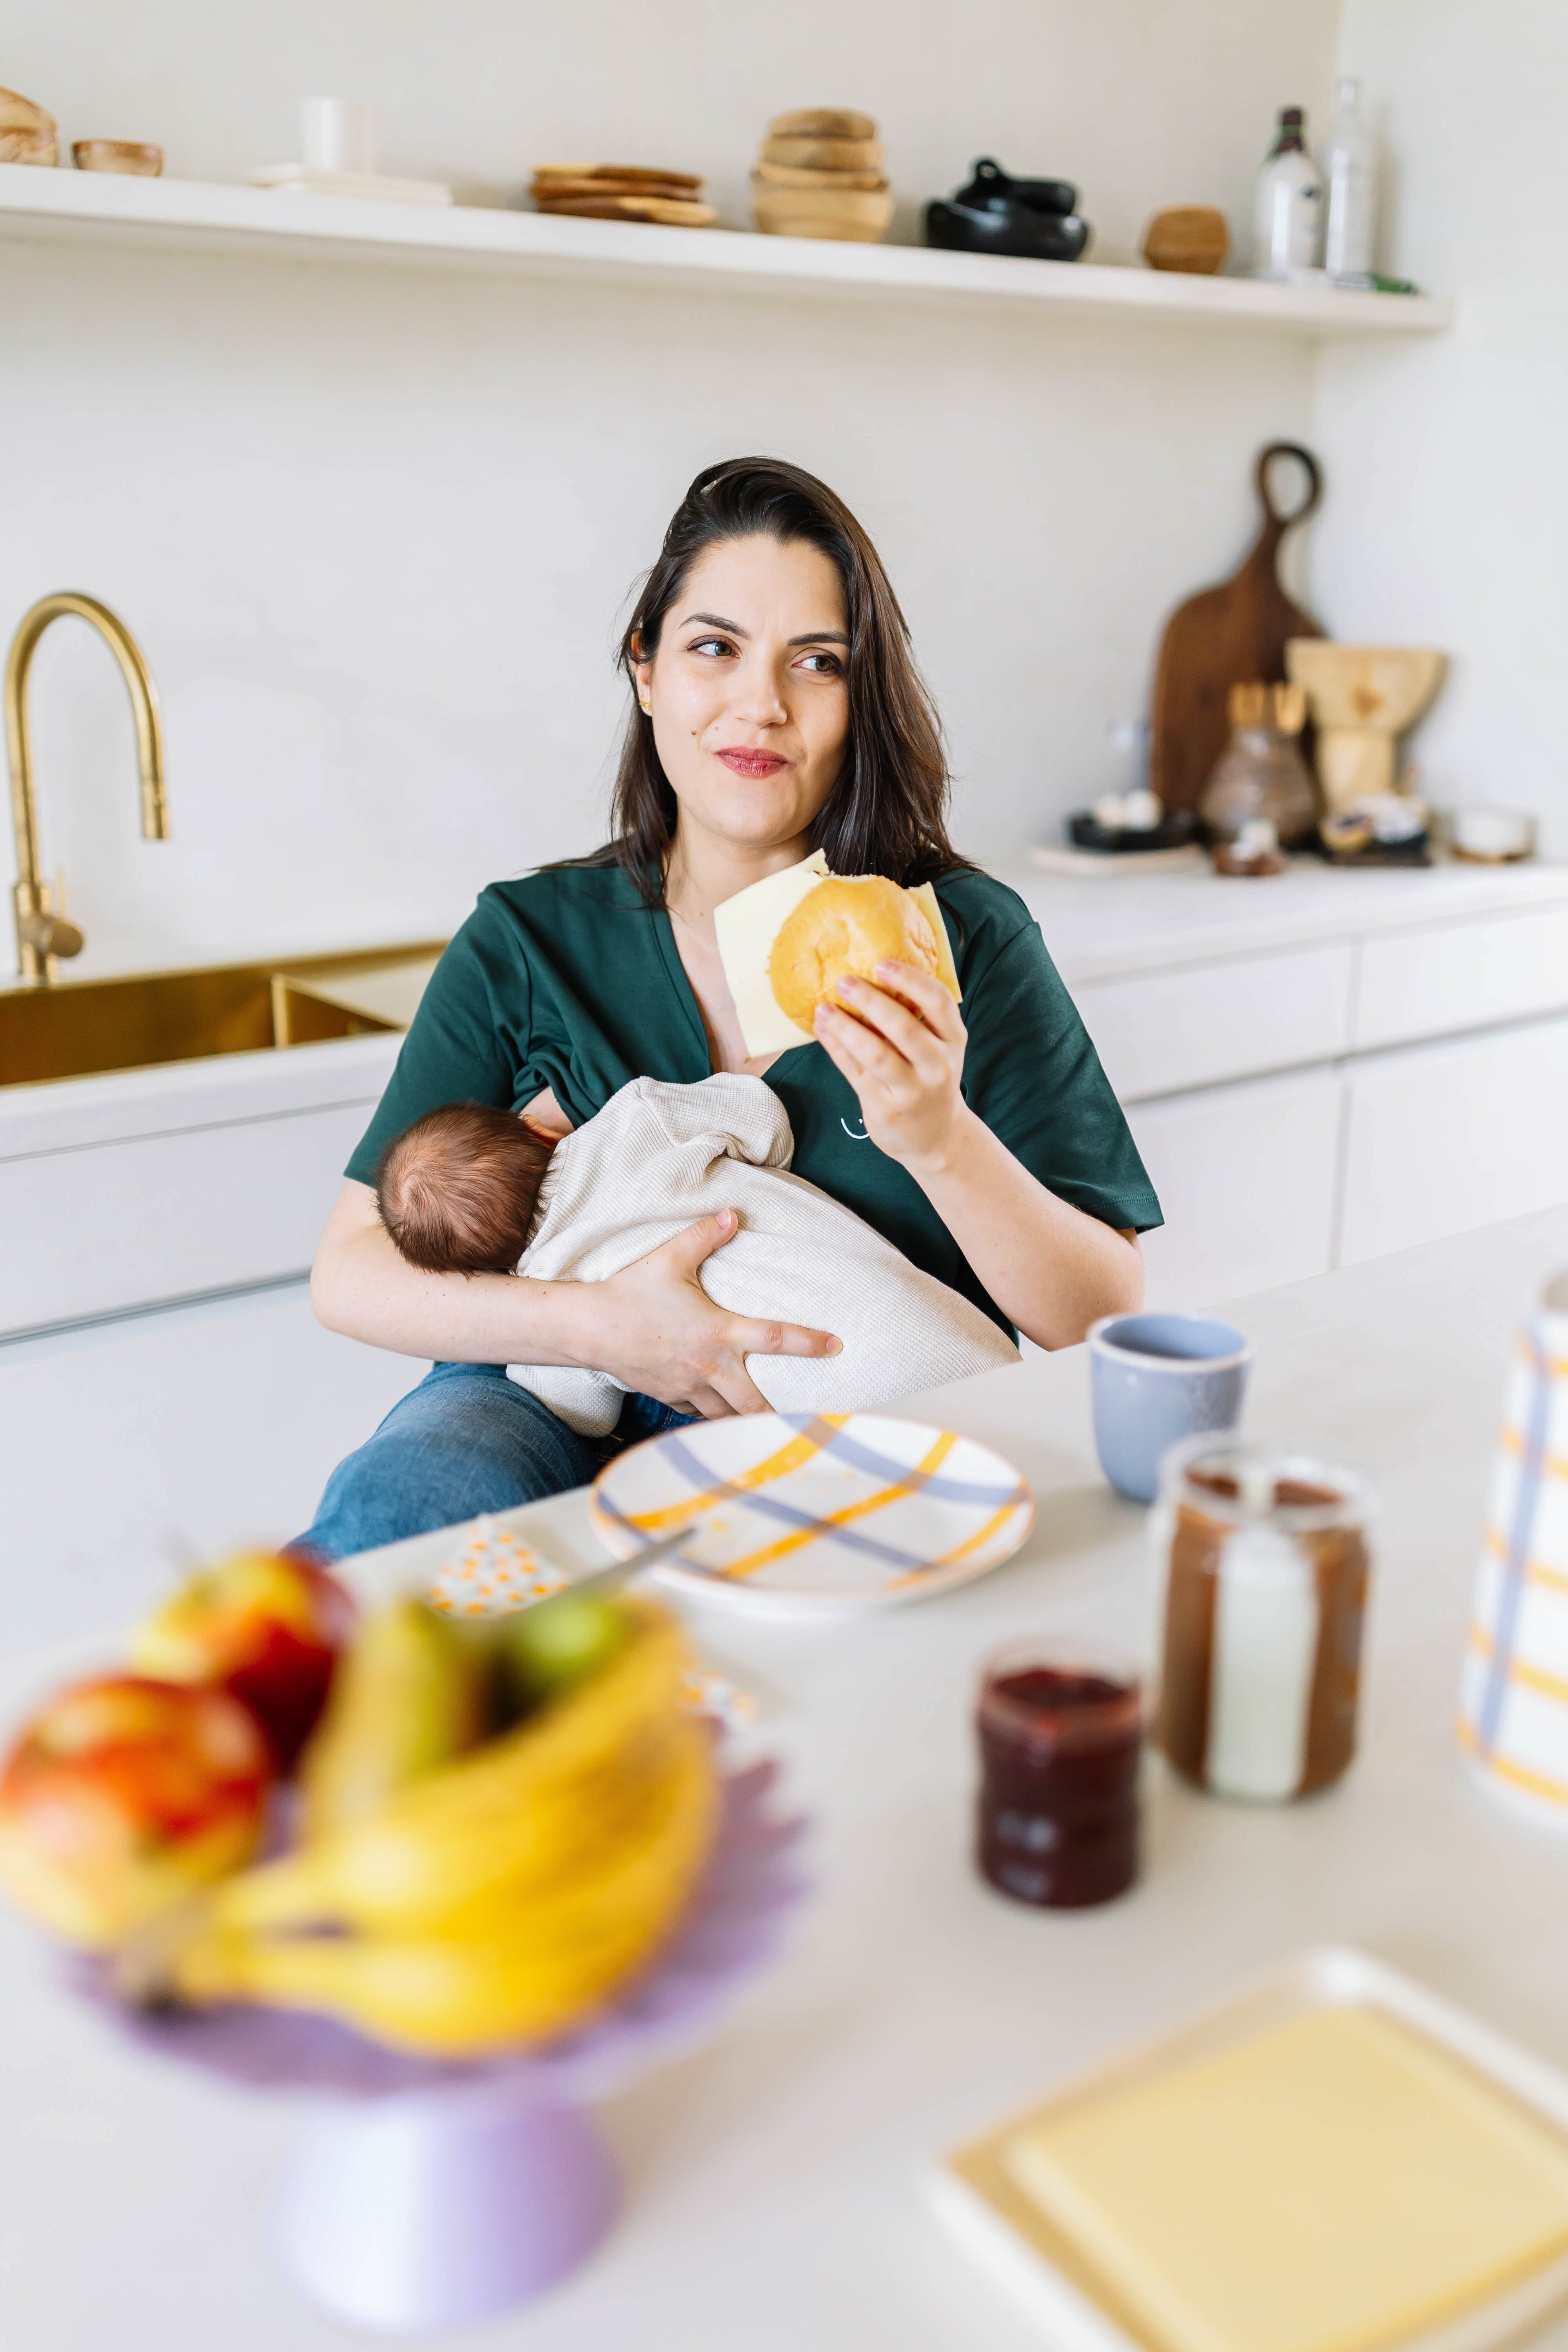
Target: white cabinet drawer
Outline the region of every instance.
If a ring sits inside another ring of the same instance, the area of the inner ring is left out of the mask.
[[[1347,1072],[1348,1119],[1342,1262],[1350,1264],[1568,1200],[1568,1017],[1473,1039],[1374,1057]]]
[[[1084,982],[1073,992],[1075,1000],[1118,1096],[1126,1102],[1335,1058],[1348,1045],[1352,957],[1348,942],[1327,945],[1111,981]]]
[[[357,1101],[303,1112],[12,1159],[0,1163],[0,1231],[9,1238],[0,1259],[0,1335],[301,1273],[309,1267],[349,1156],[368,1121],[370,1105]]]
[[[1513,914],[1415,932],[1369,937],[1363,942],[1352,1033],[1355,1048],[1377,1048],[1537,1015],[1568,1007],[1568,909],[1558,908]]]
[[[1161,1202],[1166,1225],[1142,1238],[1152,1306],[1194,1307],[1326,1272],[1331,1264],[1333,1207],[1342,1090],[1334,1073],[1316,1071],[1132,1108],[1128,1121]]]

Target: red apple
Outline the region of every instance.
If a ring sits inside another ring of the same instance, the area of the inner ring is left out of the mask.
[[[111,1945],[175,1902],[242,1864],[259,1839],[272,1765],[266,1740],[250,1712],[219,1688],[174,1685],[136,1675],[110,1675],[78,1685],[55,1696],[26,1727],[0,1769],[0,1879],[18,1903],[68,1940],[96,1949]]]
[[[173,1682],[220,1684],[251,1709],[270,1741],[279,1772],[289,1773],[321,1712],[339,1653],[351,1629],[353,1605],[344,1588],[315,1563],[291,1554],[239,1554],[193,1578],[136,1631],[131,1644],[131,1662],[138,1670]]]

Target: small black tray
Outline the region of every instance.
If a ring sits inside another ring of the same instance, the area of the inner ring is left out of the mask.
[[[1198,826],[1191,811],[1171,809],[1158,827],[1146,830],[1102,828],[1089,811],[1074,813],[1067,821],[1068,836],[1073,846],[1098,854],[1119,855],[1172,849],[1187,845],[1198,838]]]

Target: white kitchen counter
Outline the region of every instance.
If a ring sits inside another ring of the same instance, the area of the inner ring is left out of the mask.
[[[626,2213],[595,2261],[552,2301],[460,2341],[530,2352],[1021,2352],[1039,2341],[926,2214],[914,2179],[928,2155],[1088,2061],[1311,1941],[1359,1942],[1563,2065],[1568,2063],[1568,1844],[1521,1823],[1468,1784],[1451,1738],[1453,1702],[1510,1332],[1544,1272],[1568,1258],[1568,1211],[1556,1211],[1252,1298],[1239,1317],[1258,1349],[1250,1420],[1346,1453],[1373,1470],[1384,1496],[1362,1757],[1338,1790],[1284,1811],[1222,1805],[1156,1779],[1143,1884],[1121,1904],[1081,1915],[1031,1915],[985,1892],[967,1861],[973,1778],[969,1706],[981,1655],[1016,1633],[1142,1631],[1142,1513],[1109,1495],[1092,1459],[1083,1350],[1028,1362],[918,1402],[1006,1451],[1028,1475],[1041,1506],[1037,1531],[1016,1561],[954,1596],[844,1628],[785,1630],[707,1611],[692,1620],[709,1654],[738,1669],[763,1696],[765,1741],[789,1759],[791,1797],[816,1815],[816,1898],[800,1916],[787,1958],[715,2044],[609,2105],[605,2117],[628,2178]],[[72,2352],[102,2342],[137,2352],[309,2352],[367,2341],[300,2307],[268,2260],[267,2200],[291,2128],[289,2104],[233,2095],[129,2053],[59,1990],[37,1939],[8,1916],[0,1921],[0,2032],[8,2084],[0,2110],[0,2338],[26,2352]],[[5,1713],[47,1688],[64,1661],[35,1654],[5,1665]],[[1536,2340],[1566,2352],[1568,2320]]]
[[[1038,920],[1058,968],[1071,987],[1080,982],[1483,917],[1568,907],[1568,866],[1526,864],[1500,867],[1442,862],[1428,868],[1340,868],[1305,856],[1293,859],[1285,874],[1265,878],[1220,877],[1205,862],[1150,875],[1072,877],[1048,874],[1020,857],[988,862],[987,869],[1019,893]]]

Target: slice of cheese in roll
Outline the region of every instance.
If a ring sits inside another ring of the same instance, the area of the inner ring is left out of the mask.
[[[822,852],[741,892],[715,909],[719,950],[750,1056],[784,1050],[812,1039],[811,1021],[818,1001],[837,1002],[832,982],[850,971],[869,979],[877,963],[889,956],[932,972],[958,1001],[961,993],[944,922],[931,884],[908,891],[882,877],[831,877]]]

